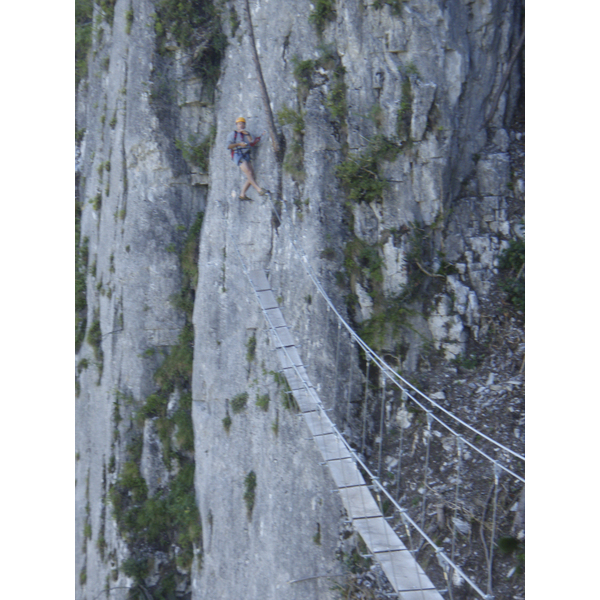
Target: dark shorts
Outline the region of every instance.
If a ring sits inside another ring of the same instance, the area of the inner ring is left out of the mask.
[[[239,166],[241,162],[250,162],[250,158],[251,157],[242,155],[243,154],[234,153],[233,160],[237,166]]]

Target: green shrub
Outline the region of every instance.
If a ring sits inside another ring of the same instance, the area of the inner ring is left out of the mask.
[[[75,351],[78,352],[85,337],[85,333],[87,322],[87,288],[86,279],[88,267],[89,255],[89,239],[86,235],[81,242],[81,208],[79,203],[76,199],[75,206]]]
[[[525,279],[524,275],[525,259],[525,242],[522,240],[512,240],[508,248],[503,251],[499,258],[499,267],[504,273],[504,281],[501,282],[501,286],[507,294],[509,300],[518,310],[525,311]]]
[[[293,56],[291,60],[293,67],[293,74],[297,84],[297,89],[299,100],[304,103],[312,85],[312,75],[316,66],[315,61],[310,59],[302,61],[296,56]]]
[[[158,4],[155,19],[155,26],[158,46],[161,53],[166,52],[164,47],[167,32],[171,33],[179,46],[188,51],[192,50],[192,68],[209,87],[214,87],[220,75],[220,67],[227,45],[227,36],[223,33],[220,17],[221,10],[214,3],[207,0],[160,0]]]
[[[290,174],[296,181],[304,181],[304,145],[303,140],[305,124],[304,121],[304,115],[301,110],[297,112],[284,105],[277,115],[279,122],[283,125],[291,125],[292,129],[292,139],[290,145],[286,150],[286,154],[284,162],[284,170]]]
[[[373,0],[372,5],[371,5],[374,9],[378,10],[382,9],[385,4],[390,7],[392,14],[399,17],[402,13],[403,0]]]
[[[93,8],[93,4],[92,0],[75,0],[75,82],[77,87],[81,79],[85,78],[87,74],[87,60],[92,40],[92,29],[93,25],[92,20]]]
[[[322,35],[327,23],[335,19],[336,15],[335,4],[335,0],[316,0],[314,9],[309,16],[309,22],[314,26],[316,31],[319,36]]]
[[[304,119],[304,115],[302,111],[294,111],[284,104],[281,110],[277,114],[278,119],[282,125],[291,125],[293,133],[299,136],[303,136],[305,127]]]
[[[149,573],[148,560],[131,557],[129,557],[121,563],[121,570],[126,576],[134,579],[137,583],[141,583],[148,574]]]
[[[138,413],[142,419],[146,419],[165,416],[168,403],[168,398],[163,394],[156,394],[156,393],[147,397],[145,404],[143,406]]]
[[[378,134],[370,140],[366,149],[358,157],[351,157],[337,166],[336,173],[348,195],[348,199],[357,202],[363,202],[382,201],[383,193],[388,186],[387,182],[380,174],[379,163],[384,160],[394,160],[400,151],[400,147],[382,134]]]
[[[341,125],[345,122],[347,111],[346,91],[347,89],[344,79],[345,69],[340,63],[334,71],[332,76],[331,87],[326,99],[325,104],[335,122]]]
[[[161,387],[164,394],[171,394],[177,386],[182,389],[186,389],[192,375],[194,334],[192,325],[188,322],[183,328],[179,336],[178,344],[172,347],[169,354],[156,372],[154,378],[157,384]]]
[[[175,414],[173,418],[177,427],[176,440],[180,448],[185,451],[193,452],[194,448],[194,438],[193,423],[190,410],[180,408]]]
[[[398,138],[402,141],[411,141],[410,135],[410,131],[412,116],[412,109],[413,95],[411,83],[409,78],[405,76],[401,88],[401,101],[397,113],[396,131]]]
[[[175,143],[176,147],[182,152],[183,157],[186,161],[199,168],[202,172],[207,173],[208,171],[210,149],[214,142],[216,134],[216,129],[213,125],[210,132],[199,144],[194,136],[189,136],[187,142],[177,139]]]
[[[107,23],[112,26],[114,19],[114,12],[115,8],[116,0],[100,0],[99,4],[103,14],[104,18]]]
[[[92,347],[97,364],[100,376],[101,376],[103,367],[103,352],[101,346],[102,336],[99,318],[96,318],[92,323],[89,329],[87,337],[87,342]]]
[[[238,394],[232,398],[231,403],[231,407],[233,414],[237,414],[246,408],[248,397],[247,391],[242,393]]]

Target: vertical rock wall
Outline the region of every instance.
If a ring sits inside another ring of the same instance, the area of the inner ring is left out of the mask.
[[[103,21],[94,37],[88,77],[78,89],[77,126],[85,129],[78,162],[82,237],[88,237],[87,324],[100,324],[101,354],[85,341],[77,357],[90,363],[78,371],[77,426],[77,597],[90,599],[108,587],[133,586],[120,569],[129,552],[112,519],[107,494],[125,460],[125,447],[136,426],[131,416],[157,387],[152,377],[161,361],[159,350],[174,346],[186,319],[168,300],[182,285],[177,253],[198,211],[206,211],[201,234],[194,316],[193,410],[196,466],[195,487],[202,524],[202,559],[192,574],[193,598],[327,598],[331,583],[323,578],[289,584],[293,580],[340,572],[335,550],[344,549],[341,505],[299,418],[284,405],[275,356],[242,266],[266,269],[320,395],[349,433],[344,396],[335,390],[337,328],[307,278],[291,242],[303,247],[336,305],[357,325],[381,313],[384,300],[403,296],[418,262],[431,281],[429,295],[410,298],[411,328],[379,330],[379,345],[402,370],[417,370],[425,342],[451,360],[479,335],[480,319],[497,272],[496,261],[523,215],[521,182],[513,180],[509,151],[515,136],[507,129],[520,97],[522,73],[517,65],[487,128],[483,123],[522,29],[522,1],[412,1],[402,3],[400,12],[355,0],[335,1],[336,14],[319,37],[308,20],[313,5],[272,0],[249,2],[256,44],[274,115],[287,107],[304,117],[300,138],[291,125],[281,125],[289,158],[298,139],[302,173],[291,174],[275,158],[266,132],[253,158],[259,184],[272,192],[285,224],[274,217],[272,201],[249,190],[253,203],[237,200],[243,179],[228,155],[226,139],[240,114],[255,135],[268,129],[254,69],[243,0],[231,0],[220,5],[229,42],[214,98],[190,67],[190,56],[171,39],[169,53],[157,55],[155,45],[154,2],[117,0],[112,27]],[[402,147],[395,159],[379,164],[388,185],[379,201],[352,203],[336,175],[336,165],[364,154],[377,134]],[[217,128],[207,176],[184,160],[175,140],[206,136],[213,125]],[[161,465],[160,446],[146,423],[143,469],[149,487],[155,490]],[[373,278],[372,263],[344,268],[354,248],[371,249],[381,260],[381,280]],[[341,372],[354,374],[345,381],[345,393],[359,382],[355,355],[342,339]],[[247,476],[257,476],[250,513]],[[307,77],[298,76],[298,63],[311,60]],[[114,589],[110,598],[125,598],[128,590]],[[267,410],[255,402],[269,394]],[[121,420],[114,418],[114,401],[118,401]],[[126,33],[130,9],[134,13],[130,33]],[[241,394],[247,394],[246,405],[239,410]]]

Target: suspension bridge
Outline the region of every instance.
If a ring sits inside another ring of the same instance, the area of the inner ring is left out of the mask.
[[[354,391],[363,397],[358,419],[361,433],[350,436],[339,428],[330,416],[334,408],[326,408],[313,384],[265,271],[247,266],[236,244],[236,250],[254,296],[263,313],[280,365],[298,409],[331,475],[353,529],[360,535],[368,550],[365,556],[378,562],[394,591],[393,597],[403,600],[456,600],[468,589],[473,597],[488,600],[495,598],[493,568],[499,536],[499,496],[524,490],[525,457],[494,439],[422,392],[400,375],[361,339],[336,308],[319,280],[295,234],[291,219],[283,219],[271,199],[273,212],[287,231],[294,253],[337,326],[335,389],[337,395],[341,346],[348,355],[361,354],[365,363],[364,391]],[[424,452],[418,485],[420,502],[403,505],[402,485],[415,480],[415,435],[410,452],[405,448],[404,425],[394,432],[386,431],[387,391],[395,391],[399,396],[402,411],[424,416],[422,433]],[[471,520],[479,523],[480,549],[465,557],[458,548],[461,537],[471,533],[471,524],[464,518],[465,498],[471,494],[483,508],[478,519],[471,513]],[[446,498],[445,506],[450,510],[451,532],[442,540],[427,527],[428,509],[433,508],[439,521],[445,522],[444,509],[432,502],[434,496]],[[451,454],[446,485],[434,487],[430,463],[432,455],[443,451]],[[378,408],[379,428],[373,446],[378,449],[367,458],[366,445],[367,421]],[[394,448],[397,462],[392,481],[385,477],[392,465],[383,462],[383,449]],[[378,373],[379,395],[369,389],[370,371]],[[346,388],[346,426],[350,419],[352,396],[349,384]],[[473,485],[467,476],[475,464],[479,485]],[[482,488],[485,481],[491,482],[490,488]],[[467,467],[466,458],[472,459]]]

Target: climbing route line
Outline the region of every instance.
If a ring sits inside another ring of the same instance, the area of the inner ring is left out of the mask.
[[[273,212],[289,234],[288,239],[310,280],[337,320],[337,342],[335,346],[335,383],[333,393],[333,407],[337,402],[341,331],[346,330],[351,350],[362,349],[367,364],[362,414],[363,426],[361,452],[354,449],[330,418],[326,409],[312,384],[264,269],[248,269],[238,247],[234,242],[241,263],[265,318],[281,367],[280,371],[286,378],[292,394],[334,481],[353,528],[360,534],[374,558],[378,561],[399,597],[408,600],[439,600],[445,592],[453,600],[453,585],[466,582],[477,595],[486,600],[493,599],[492,580],[493,552],[496,538],[498,499],[501,474],[524,484],[525,478],[515,471],[524,472],[524,457],[464,421],[403,378],[366,344],[340,314],[323,288],[302,247],[297,241],[291,217],[283,221],[269,193]],[[400,427],[396,491],[395,498],[381,481],[386,384],[400,389],[402,407],[411,402],[425,413],[427,419],[423,437],[426,448],[420,493],[422,497],[419,518],[414,518],[399,503],[399,487],[402,474],[403,443],[403,427]],[[493,470],[492,485],[485,506],[480,532],[487,572],[486,593],[457,563],[456,546],[459,509],[464,470],[461,466],[467,447],[488,462]],[[430,486],[430,447],[432,439],[441,437],[441,431],[434,431],[433,425],[443,428],[453,441],[456,453],[451,548],[445,551],[424,529]],[[369,371],[372,366],[378,369],[381,380],[379,435],[375,442],[379,447],[375,474],[364,456],[368,398],[376,403],[378,398],[369,391]],[[448,589],[438,591],[416,560],[424,544],[432,548]],[[400,517],[392,528],[384,515],[390,509]],[[493,512],[491,527],[485,521],[488,503],[492,500]],[[346,421],[350,410],[350,383],[346,389]],[[408,547],[402,542],[394,528],[403,528]],[[487,441],[490,447],[484,450],[473,442],[478,439]],[[473,437],[471,441],[457,430],[462,427]],[[452,420],[452,426],[445,422],[442,415]],[[489,541],[484,540],[489,530]]]

